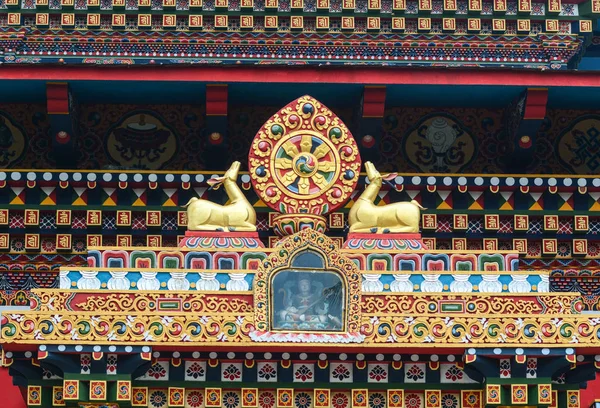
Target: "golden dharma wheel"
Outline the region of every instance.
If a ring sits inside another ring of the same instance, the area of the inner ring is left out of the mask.
[[[302,214],[325,215],[339,208],[349,199],[357,184],[361,163],[358,147],[351,133],[345,125],[331,110],[315,99],[309,96],[303,96],[287,105],[269,119],[258,132],[253,141],[249,156],[249,167],[251,179],[257,193],[266,204],[275,211],[288,214]]]

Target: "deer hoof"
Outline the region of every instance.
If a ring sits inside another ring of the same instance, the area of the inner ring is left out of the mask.
[[[378,228],[376,227],[374,227],[370,229],[370,232],[373,233],[377,233]]]
[[[223,228],[217,228],[216,231],[221,232],[225,231],[224,230]]]
[[[236,228],[234,227],[228,227],[229,231],[232,232],[236,231]]]
[[[390,230],[387,228],[386,228],[381,232],[386,233],[390,233]]]

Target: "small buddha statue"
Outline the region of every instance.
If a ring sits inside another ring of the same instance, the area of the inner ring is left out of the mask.
[[[288,322],[327,323],[328,304],[324,302],[322,298],[319,294],[312,291],[312,285],[311,281],[307,275],[303,274],[298,278],[297,285],[297,292],[291,296],[284,308],[280,313],[281,320]]]

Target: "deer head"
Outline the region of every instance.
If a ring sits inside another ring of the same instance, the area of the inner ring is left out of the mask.
[[[377,170],[373,164],[374,163],[367,161],[369,162],[365,162],[365,167],[367,174],[367,176],[370,182],[376,185],[381,186],[383,180],[388,181],[393,180],[397,175],[397,173],[393,173],[385,174],[381,175]]]
[[[214,177],[208,180],[208,183],[211,188],[216,188],[225,182],[228,181],[236,182],[241,164],[239,161],[235,161],[223,176],[219,177]]]

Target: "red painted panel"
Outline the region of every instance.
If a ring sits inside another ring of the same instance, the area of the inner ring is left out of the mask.
[[[525,110],[524,115],[524,119],[536,119],[540,120],[545,118],[546,112],[546,107],[548,99],[548,89],[528,89],[527,94]]]
[[[69,114],[69,99],[68,84],[64,83],[47,83],[47,108],[49,114]]]
[[[363,106],[363,117],[369,118],[382,118],[384,114],[385,109],[386,91],[386,87],[364,87]]]
[[[581,390],[580,397],[581,404],[581,408],[589,408],[595,400],[600,400],[600,373],[597,373],[595,381],[588,381],[587,385],[587,389]]]
[[[206,90],[206,114],[210,116],[227,116],[228,90],[227,85],[207,85]]]
[[[19,387],[12,385],[12,379],[9,374],[7,368],[2,367],[0,370],[0,390],[2,390],[2,404],[1,404],[3,408],[26,408],[26,404],[22,394]]]

